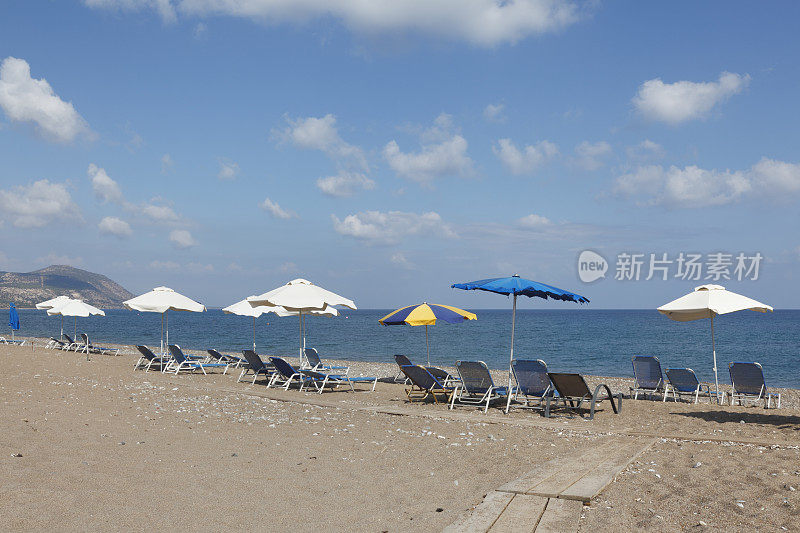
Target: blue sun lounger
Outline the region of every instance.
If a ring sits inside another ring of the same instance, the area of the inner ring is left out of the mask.
[[[252,350],[243,350],[242,353],[246,361],[244,365],[241,366],[242,370],[237,381],[239,383],[248,372],[252,372],[253,376],[253,385],[260,374],[267,378],[267,386],[269,386],[275,370],[274,366],[271,364],[266,364],[256,352]]]
[[[554,393],[554,391],[547,372],[547,364],[542,360],[529,360],[521,359],[512,361],[512,372],[515,380],[516,386],[513,394],[508,395],[507,403],[505,412],[508,413],[510,409],[512,400],[519,401],[523,401],[519,408],[541,408],[545,397]],[[531,405],[531,400],[538,401],[537,405]]]
[[[144,369],[146,373],[153,365],[158,365],[160,371],[165,367],[167,363],[165,359],[154,354],[148,347],[141,345],[135,345],[136,349],[141,353],[141,356],[135,365],[133,370]]]
[[[696,405],[699,401],[700,396],[708,397],[710,402],[717,398],[716,392],[711,390],[710,386],[701,384],[693,370],[689,368],[671,368],[665,370],[665,375],[667,379],[665,386],[663,399],[664,403],[671,393],[674,401],[683,396],[693,397]],[[725,401],[725,391],[720,391],[719,395],[721,403]]]
[[[372,383],[371,391],[374,391],[377,384],[378,377],[353,377],[342,374],[330,374],[319,372],[312,370],[299,370],[305,378],[300,387],[301,392],[308,384],[313,385],[320,394],[324,391],[325,387],[331,385],[336,388],[340,385],[349,384],[351,391],[355,392],[354,383]]]
[[[411,382],[411,387],[405,390],[408,398],[409,402],[420,401],[425,401],[429,396],[433,397],[435,403],[440,403],[436,395],[445,395],[449,399],[449,395],[453,393],[455,387],[444,384],[425,367],[418,365],[404,365],[400,367],[401,372],[406,378],[407,382]]]
[[[295,380],[300,388],[305,381],[313,381],[314,378],[305,376],[300,370],[295,368],[282,358],[272,356],[268,358],[276,370],[267,386],[268,388],[276,385],[281,386],[287,391]]]
[[[738,401],[740,405],[744,405],[744,401],[751,401],[755,403],[763,399],[765,403],[765,408],[771,407],[771,402],[774,397],[777,401],[776,408],[780,408],[781,401],[781,397],[780,393],[771,393],[767,391],[762,366],[756,362],[731,362],[729,366],[732,387],[730,403],[733,405]]]
[[[166,367],[165,371],[177,374],[181,371],[186,371],[193,372],[198,369],[202,371],[204,375],[207,374],[206,368],[225,368],[223,374],[226,374],[229,366],[228,364],[220,363],[207,363],[189,360],[183,353],[179,346],[170,344],[168,348],[172,356]]]
[[[334,366],[328,365],[322,362],[316,349],[312,348],[305,348],[304,351],[306,361],[305,365],[301,366],[301,370],[323,371],[336,370],[340,370],[346,375],[349,371],[349,366]]]
[[[450,409],[453,409],[456,402],[464,404],[484,405],[484,413],[486,413],[491,402],[498,399],[506,398],[509,393],[508,386],[496,386],[493,381],[487,365],[482,361],[456,361],[456,367],[461,382],[455,388],[450,401]]]
[[[622,411],[622,393],[613,394],[608,386],[604,384],[599,384],[592,393],[582,375],[574,373],[553,373],[548,374],[558,396],[546,397],[545,416],[550,418],[552,409],[558,407],[558,402],[562,403],[562,408],[576,412],[584,408],[584,402],[590,402],[588,420],[593,419],[596,407],[602,400],[609,400],[615,415]],[[606,397],[600,396],[605,389]]]
[[[634,376],[634,386],[630,388],[630,393],[633,399],[638,399],[639,393],[652,395],[664,393],[664,383],[661,364],[658,358],[654,356],[633,356],[632,361]]]
[[[207,353],[209,354],[209,362],[218,362],[228,364],[232,366],[237,368],[246,363],[245,359],[241,357],[232,355],[222,354],[216,349],[207,349]]]

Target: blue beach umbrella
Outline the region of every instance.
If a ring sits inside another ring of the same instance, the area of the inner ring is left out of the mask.
[[[514,346],[515,320],[517,301],[519,295],[530,297],[535,297],[580,303],[588,303],[589,299],[583,296],[548,285],[542,283],[521,278],[516,274],[510,277],[485,279],[464,283],[454,284],[450,287],[466,290],[479,290],[513,296],[511,342],[508,382],[509,391],[511,391],[512,370],[511,366],[514,358]]]
[[[467,320],[476,320],[478,316],[473,313],[451,306],[436,304],[429,304],[425,302],[421,304],[408,306],[393,311],[378,321],[383,325],[408,325],[415,326],[424,325],[426,333],[427,364],[430,366],[430,357],[427,325],[435,325],[438,319],[451,324],[461,323]]]
[[[7,324],[11,327],[12,339],[14,341],[14,331],[20,329],[19,315],[16,308],[14,303],[10,303],[9,314],[9,324]]]

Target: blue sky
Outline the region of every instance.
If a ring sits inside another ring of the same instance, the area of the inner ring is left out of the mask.
[[[451,290],[450,283],[516,273],[588,296],[594,308],[655,307],[706,281],[675,278],[674,262],[668,280],[614,280],[618,254],[700,253],[763,254],[758,279],[715,281],[778,307],[798,307],[800,159],[797,129],[800,49],[795,26],[800,10],[796,3],[692,2],[573,2],[562,0],[387,2],[252,0],[89,0],[17,2],[0,7],[0,216],[3,242],[0,270],[27,271],[62,262],[108,275],[136,293],[165,284],[211,306],[223,306],[301,276],[355,300],[362,307],[390,307],[428,300],[474,308],[506,306],[503,298]],[[586,284],[577,277],[578,254],[587,249],[598,252],[610,263],[606,278]],[[527,307],[569,307],[567,303],[524,302]]]

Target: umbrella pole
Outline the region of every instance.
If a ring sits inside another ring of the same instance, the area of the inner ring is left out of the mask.
[[[161,325],[160,344],[160,355],[164,356],[164,313],[162,313],[161,316]]]
[[[256,349],[256,317],[253,317],[253,350],[255,353]]]
[[[428,330],[428,326],[427,324],[425,325],[426,339],[427,360],[427,366],[430,366],[430,354],[429,347]]]
[[[511,342],[510,359],[508,373],[508,389],[509,399],[511,394],[512,380],[512,366],[514,355],[515,322],[516,310],[517,299],[517,295],[515,292],[513,295],[512,319]]]
[[[63,314],[61,317],[61,325],[60,329],[61,333],[60,339],[64,340],[63,339]]]
[[[717,402],[720,403],[719,394],[718,372],[717,365],[716,353],[715,348],[714,323],[714,315],[712,311],[711,318],[711,331],[712,343],[713,363],[714,367],[713,368],[715,376],[715,386]]]
[[[300,366],[303,367],[303,358],[304,354],[303,350],[304,346],[303,325],[303,318],[302,311],[299,311],[298,318],[299,318],[300,340]]]
[[[168,320],[168,309],[165,313],[166,331],[166,339],[167,349],[169,346],[169,339]]]

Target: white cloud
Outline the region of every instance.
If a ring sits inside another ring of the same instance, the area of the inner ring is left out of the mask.
[[[178,248],[187,248],[195,246],[198,244],[188,230],[177,229],[170,232],[169,236],[169,240]]]
[[[139,11],[148,9],[156,11],[164,22],[173,22],[177,20],[177,16],[175,6],[179,2],[171,0],[83,0],[85,5],[94,8],[100,8],[129,11]]]
[[[297,218],[297,214],[292,211],[284,209],[276,202],[267,197],[264,201],[259,204],[260,208],[268,212],[275,218],[282,219],[286,219]]]
[[[432,212],[418,214],[409,212],[391,211],[387,212],[373,211],[368,211],[348,215],[342,220],[331,214],[334,228],[337,233],[355,238],[371,244],[387,245],[396,243],[409,236],[424,235],[435,235],[440,237],[453,238],[457,236],[454,230],[446,223],[442,219],[438,213]]]
[[[415,269],[417,267],[412,262],[407,259],[404,253],[400,252],[397,252],[391,255],[390,260],[392,263],[404,269],[411,270]]]
[[[206,23],[201,22],[196,24],[193,30],[193,37],[199,40],[203,39],[206,35],[208,29]]]
[[[275,136],[296,146],[302,148],[320,150],[339,163],[352,166],[364,171],[368,171],[369,167],[362,149],[346,142],[340,136],[336,127],[336,119],[334,115],[328,114],[322,117],[312,117],[293,119],[285,117],[289,126],[281,132],[274,132]]]
[[[543,216],[535,214],[530,214],[521,218],[517,221],[520,226],[527,228],[539,228],[546,227],[552,225],[552,222],[547,218]]]
[[[120,204],[124,202],[124,198],[121,190],[116,181],[109,177],[105,170],[92,163],[88,166],[87,174],[92,182],[92,187],[96,197],[105,202],[111,202]]]
[[[702,82],[680,81],[669,84],[658,78],[646,81],[641,85],[637,94],[632,101],[636,109],[646,118],[675,125],[690,120],[701,118],[707,115],[715,105],[740,92],[747,86],[750,80],[750,76],[723,72],[717,82]]]
[[[434,125],[421,133],[420,138],[422,145],[420,151],[403,153],[397,142],[392,140],[383,148],[383,155],[397,175],[423,184],[428,183],[439,177],[450,176],[470,176],[473,172],[473,161],[467,154],[468,143],[463,137],[453,131],[452,116],[442,113],[434,120]]]
[[[161,173],[166,174],[172,169],[174,165],[174,161],[169,153],[165,153],[161,158]]]
[[[668,168],[656,165],[637,167],[633,172],[619,176],[615,182],[615,192],[622,196],[634,199],[641,205],[662,205],[675,208],[690,208],[728,204],[739,199],[742,195],[750,191],[752,186],[746,174],[740,171],[734,172],[702,169],[696,166],[688,166],[682,169],[675,166]]]
[[[316,185],[325,195],[336,197],[348,197],[353,195],[359,190],[370,190],[375,188],[375,182],[362,173],[354,173],[343,171],[335,175],[321,178],[316,181]]]
[[[627,155],[629,159],[634,160],[643,161],[662,158],[665,154],[663,147],[659,144],[647,139],[638,144],[633,146],[629,146],[626,150]]]
[[[594,143],[585,141],[576,146],[575,151],[576,156],[575,163],[579,166],[590,171],[596,170],[604,166],[606,158],[612,154],[612,147],[608,142],[602,141]]]
[[[132,235],[132,230],[129,224],[119,218],[111,216],[107,216],[102,219],[98,225],[99,230],[103,233],[113,235],[119,237],[126,237]]]
[[[211,264],[205,264],[197,262],[191,262],[186,265],[186,269],[192,272],[199,273],[205,273],[214,272],[214,266]]]
[[[748,195],[757,195],[778,200],[787,200],[800,193],[800,164],[790,163],[774,160],[765,157],[748,169],[735,171],[706,170],[695,166],[688,166],[683,169],[673,166],[668,169],[658,165],[641,166],[626,174],[617,177],[613,191],[620,196],[634,200],[641,205],[662,205],[673,208],[689,208],[729,204],[739,200]]]
[[[300,23],[310,20],[332,18],[340,21],[347,27],[355,31],[375,35],[387,35],[402,32],[420,33],[451,40],[467,42],[477,46],[494,46],[507,43],[514,43],[531,36],[557,31],[576,23],[582,15],[579,3],[573,0],[518,0],[511,2],[499,2],[495,0],[452,0],[420,1],[376,0],[365,2],[355,2],[347,0],[96,0],[83,0],[87,6],[113,9],[138,10],[148,8],[157,11],[164,21],[171,22],[176,19],[176,10],[183,14],[196,16],[223,15],[246,18],[260,22],[269,21]]]
[[[65,265],[77,267],[83,266],[84,262],[83,257],[72,257],[62,254],[51,252],[45,256],[36,258],[36,263],[47,265]]]
[[[219,160],[220,167],[219,171],[217,175],[218,179],[223,180],[232,180],[236,178],[240,171],[240,167],[236,162],[224,159]]]
[[[177,222],[180,218],[171,207],[165,205],[153,203],[143,204],[140,208],[132,207],[132,209],[140,210],[146,217],[156,222],[163,222],[167,223],[172,222]]]
[[[153,270],[170,271],[175,271],[180,269],[180,265],[173,261],[169,260],[165,261],[158,260],[154,260],[149,263],[149,268]]]
[[[527,145],[521,150],[509,139],[500,139],[492,149],[495,154],[511,173],[516,175],[529,174],[533,173],[536,169],[558,154],[558,147],[553,143],[546,140],[542,141],[535,145]]]
[[[13,225],[22,228],[33,228],[42,227],[58,221],[82,220],[79,208],[73,201],[65,183],[53,183],[44,179],[32,183],[26,186],[20,186],[7,190],[0,190],[0,213],[8,218],[13,218]]]
[[[492,122],[503,122],[506,118],[504,114],[505,104],[500,103],[496,104],[488,104],[483,111],[483,115],[486,120]]]
[[[80,116],[71,103],[63,101],[54,91],[45,79],[32,79],[29,64],[24,60],[8,56],[0,65],[0,106],[11,121],[33,123],[37,131],[45,138],[58,142],[72,142],[78,135],[90,133],[85,120]]]

